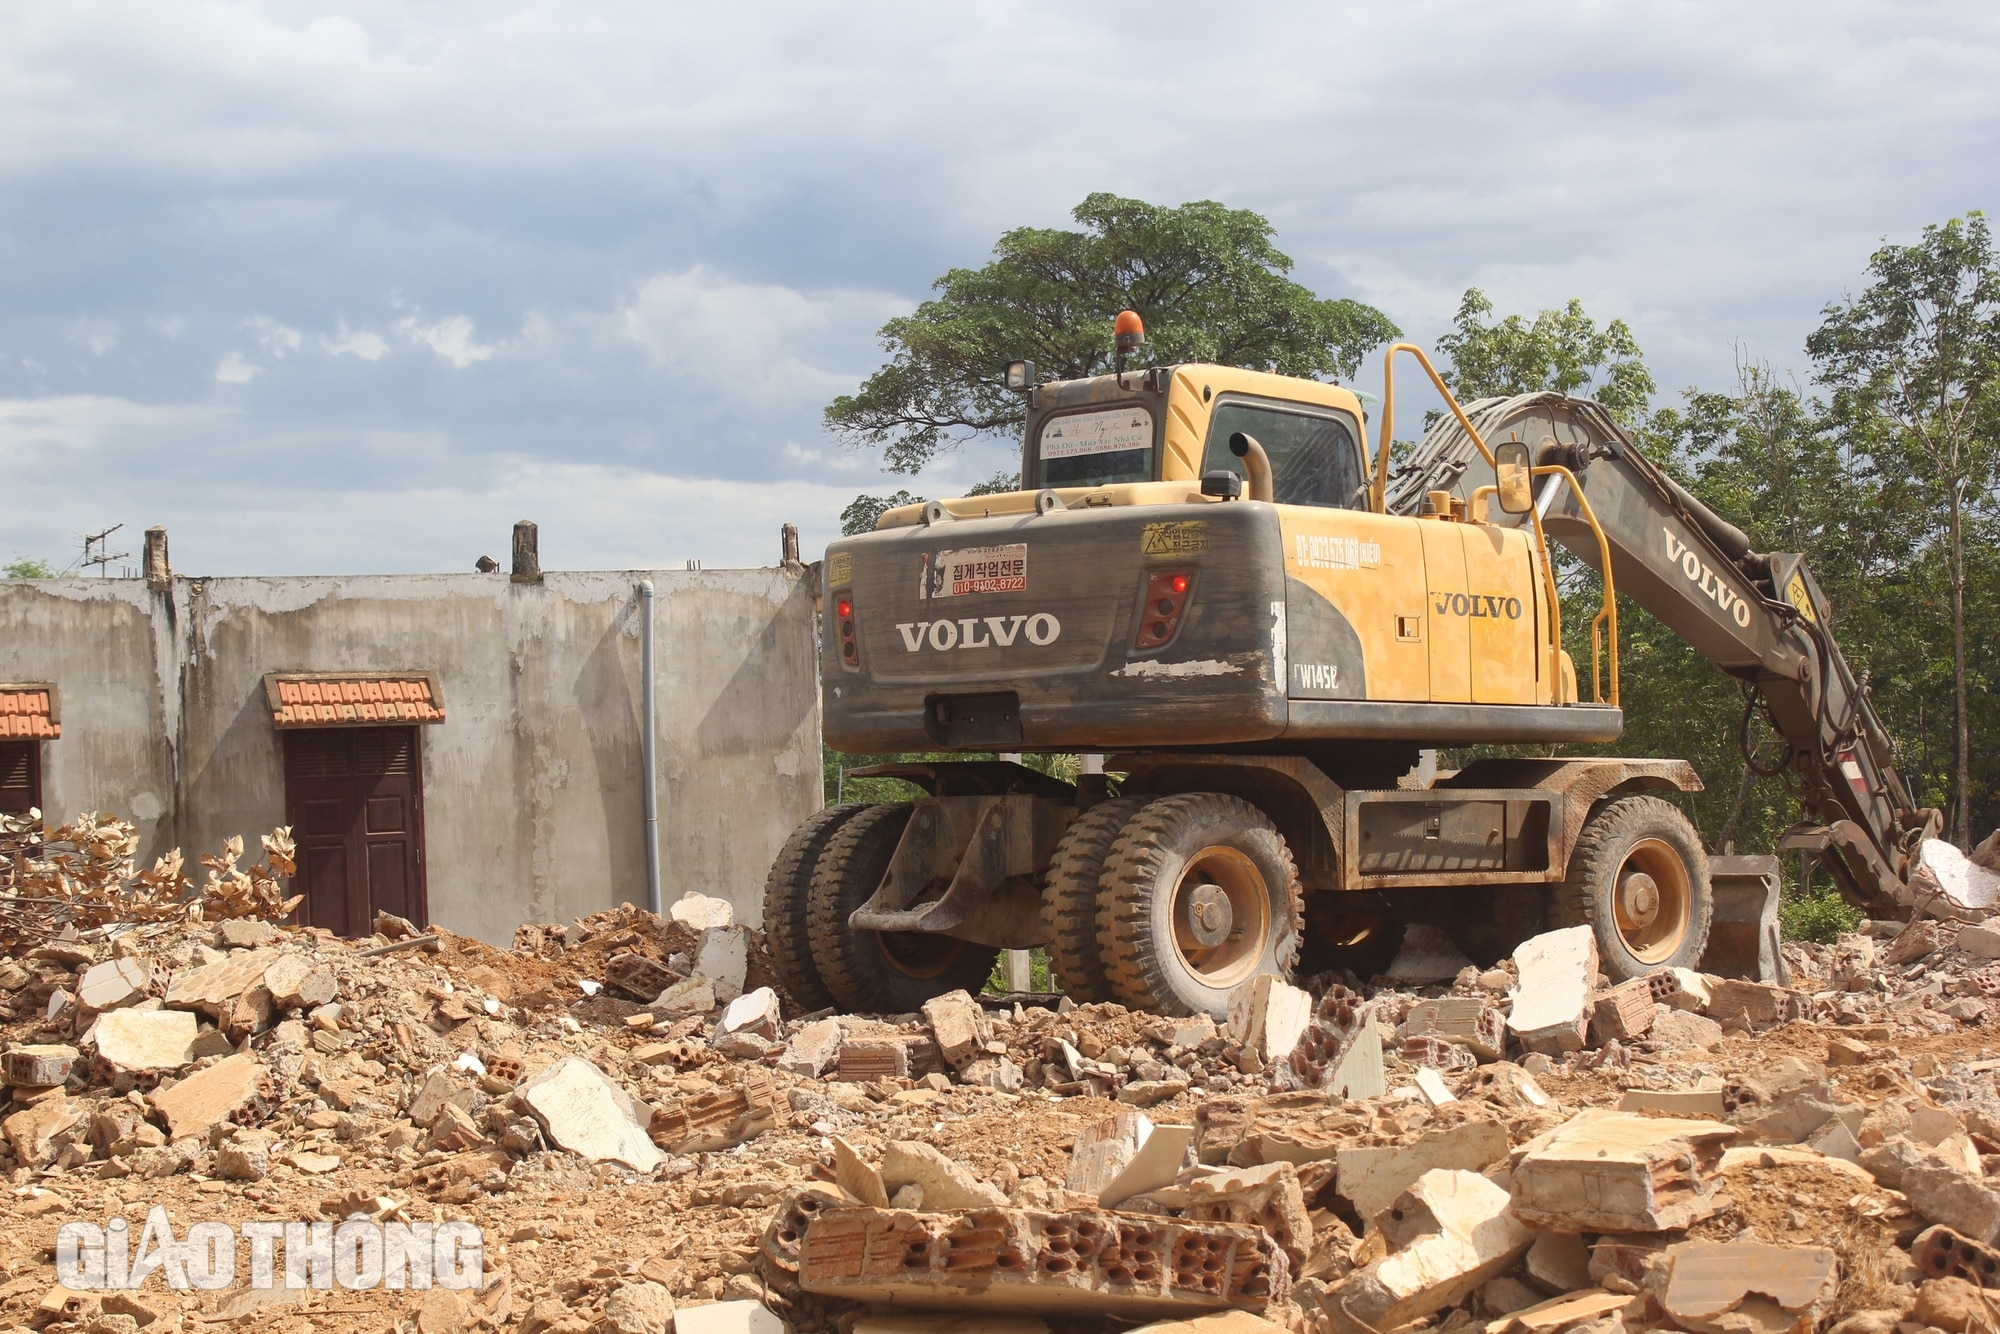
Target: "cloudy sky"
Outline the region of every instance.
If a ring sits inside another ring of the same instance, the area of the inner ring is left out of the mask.
[[[880,362],[874,331],[952,265],[978,263],[1007,226],[1056,225],[1093,189],[1168,203],[1206,197],[1265,213],[1309,287],[1374,303],[1426,344],[1442,331],[1466,286],[1484,286],[1504,313],[1582,297],[1593,314],[1630,321],[1663,388],[1728,385],[1738,348],[1803,373],[1802,340],[1823,304],[1859,287],[1870,248],[1965,210],[2000,205],[2000,9],[1989,3],[1401,3],[1393,5],[867,5],[203,4],[12,0],[0,7],[0,464],[8,481],[0,553],[69,561],[84,529],[168,523],[176,568],[188,573],[458,570],[506,550],[512,520],[538,519],[548,568],[769,564],[785,519],[820,546],[853,494],[902,484],[821,436],[818,410]],[[1006,460],[995,445],[965,450],[915,483],[949,494]]]

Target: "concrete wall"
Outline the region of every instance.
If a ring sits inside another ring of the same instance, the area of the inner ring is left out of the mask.
[[[0,581],[0,680],[51,680],[61,688],[63,738],[45,744],[44,808],[52,821],[84,809],[115,811],[140,824],[146,857],[178,844],[192,857],[241,832],[247,841],[285,820],[282,750],[261,686],[266,671],[436,670],[448,718],[423,730],[427,896],[433,922],[503,944],[520,921],[559,920],[645,897],[638,581],[655,583],[661,858],[666,902],[690,888],[732,900],[741,920],[759,921],[763,878],[784,837],[820,800],[817,675],[811,598],[802,576],[782,569],[549,573],[541,585],[516,585],[501,575],[177,579],[159,592],[136,580]]]

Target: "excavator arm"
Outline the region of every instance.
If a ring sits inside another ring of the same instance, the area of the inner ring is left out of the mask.
[[[1918,850],[1942,825],[1938,810],[1919,807],[1893,764],[1893,742],[1833,635],[1834,613],[1801,554],[1754,552],[1749,539],[1649,461],[1612,417],[1596,402],[1549,393],[1480,400],[1442,418],[1390,475],[1383,500],[1389,512],[1417,513],[1430,491],[1451,491],[1462,499],[1493,479],[1480,443],[1524,442],[1535,465],[1560,465],[1574,478],[1606,539],[1615,585],[1746,688],[1743,745],[1747,764],[1757,762],[1749,744],[1750,709],[1761,707],[1787,748],[1785,758],[1767,772],[1784,774],[1802,799],[1802,820],[1785,834],[1779,849],[1820,853],[1847,900],[1879,916],[1907,915]],[[1599,541],[1568,478],[1538,475],[1535,505],[1545,531],[1594,569],[1602,566]]]

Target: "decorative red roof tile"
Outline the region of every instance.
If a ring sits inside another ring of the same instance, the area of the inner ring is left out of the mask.
[[[266,694],[275,725],[280,728],[407,723],[435,724],[445,721],[444,704],[436,672],[316,673],[270,673],[265,676]]]
[[[58,688],[48,683],[25,683],[21,684],[0,684],[0,739],[54,740],[61,736]]]

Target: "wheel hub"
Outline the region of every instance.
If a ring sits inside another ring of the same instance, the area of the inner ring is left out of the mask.
[[[1661,893],[1653,877],[1642,871],[1634,871],[1624,876],[1619,885],[1620,916],[1635,928],[1643,931],[1651,926],[1659,914],[1661,906]]]
[[[1206,948],[1215,946],[1227,939],[1233,924],[1234,913],[1227,894],[1216,885],[1206,884],[1195,887],[1188,896],[1186,913],[1188,932],[1200,946]]]

